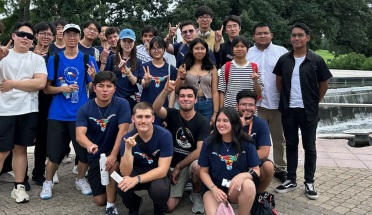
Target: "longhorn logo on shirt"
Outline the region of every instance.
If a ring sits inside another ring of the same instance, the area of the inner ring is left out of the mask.
[[[109,123],[109,120],[114,116],[116,116],[116,114],[112,114],[105,119],[99,119],[99,120],[93,117],[90,117],[88,118],[96,122],[96,124],[100,126],[101,127],[101,131],[103,131],[104,132],[108,123]]]
[[[231,170],[232,169],[232,165],[235,160],[236,162],[239,156],[239,153],[235,155],[221,155],[215,152],[213,152],[211,153],[217,156],[222,160],[220,161],[224,161],[226,164],[226,166],[227,170]]]
[[[156,81],[155,82],[155,87],[160,87],[160,83],[164,80],[165,80],[167,76],[162,76],[164,77],[152,77],[152,80]]]
[[[154,162],[152,158],[147,155],[147,154],[139,152],[134,152],[134,154],[137,154],[143,158],[147,160],[148,164],[152,164]]]

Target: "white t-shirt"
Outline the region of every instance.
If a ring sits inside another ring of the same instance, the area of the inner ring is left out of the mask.
[[[47,75],[47,71],[45,62],[44,58],[30,51],[26,53],[17,53],[11,48],[8,55],[0,61],[0,82],[3,82],[3,80],[29,80],[33,78],[34,74],[39,73]],[[0,116],[13,116],[25,114],[34,112],[38,112],[38,91],[31,91],[29,92],[16,89],[13,89],[7,92],[0,92]]]
[[[292,76],[291,81],[291,87],[290,96],[289,107],[292,108],[304,108],[304,105],[302,95],[300,80],[300,76],[299,71],[300,66],[304,60],[306,56],[303,57],[299,58],[296,58],[295,56],[295,65]]]
[[[261,77],[264,87],[262,91],[262,99],[259,101],[257,101],[257,105],[268,109],[278,109],[280,97],[280,95],[276,87],[276,75],[272,72],[280,56],[281,56],[289,51],[285,48],[271,43],[265,50],[261,51],[255,46],[249,48],[246,58],[249,61],[258,64],[259,71],[261,72]]]

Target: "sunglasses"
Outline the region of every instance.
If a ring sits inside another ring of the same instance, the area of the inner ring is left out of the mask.
[[[25,32],[15,32],[15,34],[17,37],[21,37],[22,38],[27,37],[27,39],[32,40],[36,37],[32,34]]]
[[[194,29],[190,29],[188,30],[182,31],[182,34],[186,35],[187,33],[191,34],[194,33],[195,30]]]

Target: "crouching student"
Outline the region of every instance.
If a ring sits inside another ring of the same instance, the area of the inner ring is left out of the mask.
[[[198,163],[200,167],[200,177],[208,191],[204,194],[203,199],[205,207],[205,211],[207,215],[213,215],[221,202],[228,202],[237,203],[239,207],[238,214],[249,214],[256,194],[256,189],[260,172],[259,166],[260,162],[257,152],[251,138],[246,133],[242,131],[242,127],[238,113],[233,107],[222,108],[218,111],[213,133],[212,135],[204,140]]]
[[[122,198],[123,203],[129,210],[129,215],[138,215],[143,199],[134,193],[138,190],[148,190],[148,193],[153,202],[155,215],[163,215],[167,206],[167,201],[170,195],[170,182],[169,171],[173,153],[173,149],[172,136],[170,132],[164,128],[153,124],[155,119],[153,108],[148,102],[140,102],[134,106],[132,113],[132,121],[135,125],[136,129],[126,134],[120,146],[121,161],[120,162],[120,169],[123,179],[118,185],[118,193]]]
[[[129,103],[125,99],[113,96],[116,89],[116,75],[108,71],[98,72],[93,81],[93,89],[96,94],[96,98],[89,101],[79,109],[77,114],[76,131],[76,139],[81,146],[87,149],[88,153],[88,162],[89,166],[88,175],[88,180],[91,186],[94,200],[98,206],[106,205],[106,214],[113,215],[118,214],[116,207],[115,209],[116,194],[115,181],[110,177],[108,186],[103,186],[101,182],[99,158],[100,160],[100,154],[105,154],[107,158],[106,165],[106,170],[111,174],[114,170],[118,170],[119,165],[117,161],[122,137],[127,133],[128,127],[131,120]]]

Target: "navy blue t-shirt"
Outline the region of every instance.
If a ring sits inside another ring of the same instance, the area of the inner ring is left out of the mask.
[[[133,165],[149,170],[159,167],[158,166],[157,160],[152,159],[148,154],[152,153],[152,156],[157,158],[162,157],[164,158],[173,156],[173,151],[172,136],[170,132],[164,128],[161,127],[154,124],[153,129],[153,133],[151,139],[147,142],[142,144],[147,144],[148,151],[145,151],[139,147],[139,142],[132,148],[132,154],[134,157]],[[123,157],[125,150],[125,143],[123,139],[120,146],[120,156]],[[124,135],[124,138],[128,138],[132,136],[137,133],[137,130],[134,130]]]
[[[117,78],[117,84],[116,88],[115,95],[123,98],[134,95],[138,90],[137,85],[135,84],[133,85],[125,75],[120,72],[122,71],[116,68],[117,65],[114,65],[114,62],[115,54],[111,55],[110,55],[108,59],[104,70],[106,71],[110,71],[114,72]],[[142,61],[137,58],[136,67],[137,68],[133,74],[133,75],[139,79],[139,70],[142,66]],[[129,60],[127,63],[127,68],[131,69],[131,63]]]
[[[179,68],[184,62],[184,56],[186,55],[189,50],[189,48],[186,44],[184,45],[183,46],[182,45],[183,43],[174,43],[173,46],[174,50],[174,54],[176,58],[176,67]],[[212,50],[210,48],[209,51],[210,59],[213,65],[216,65],[216,60]],[[179,52],[179,48],[182,48],[181,49]]]
[[[119,130],[118,125],[125,123],[131,123],[131,113],[129,104],[127,100],[113,96],[111,103],[107,106],[102,108],[98,106],[94,100],[90,100],[80,108],[77,114],[76,127],[87,127],[86,135],[90,141],[97,145],[98,149],[97,153],[93,154],[88,154],[88,160],[90,161],[96,159],[98,159],[101,153],[110,154],[114,146],[117,135]]]
[[[140,67],[139,74],[142,79],[144,75],[143,67],[147,68],[148,65],[150,71],[150,75],[153,76],[152,80],[147,88],[143,89],[141,97],[141,101],[145,101],[150,103],[151,104],[155,101],[156,97],[162,92],[167,81],[166,75],[170,74],[170,80],[176,80],[177,76],[177,71],[175,67],[166,63],[160,68],[154,66],[152,62],[152,61],[145,63]],[[166,99],[163,106],[168,108],[168,99]]]
[[[78,44],[78,49],[79,51],[89,55],[93,57],[93,58],[97,57],[95,55],[95,52],[96,48],[92,47],[87,48],[80,44],[80,41]]]
[[[261,146],[271,146],[270,132],[269,129],[268,125],[266,121],[259,117],[255,117],[255,115],[252,122],[253,123],[251,132],[250,136],[252,137],[255,142],[254,143],[257,149]],[[243,127],[243,131],[248,133],[249,127],[249,125]]]
[[[218,147],[214,147],[211,136],[210,136],[204,140],[203,144],[198,161],[198,164],[202,167],[209,167],[209,174],[214,184],[221,186],[223,178],[224,179],[230,180],[237,175],[243,172],[247,172],[249,168],[255,167],[261,164],[255,147],[252,143],[246,142],[242,142],[243,148],[241,155],[238,153],[236,147],[234,143],[219,143]]]
[[[65,46],[64,48],[59,48],[53,43],[49,45],[51,46],[49,50],[50,50],[50,55],[54,55],[58,54],[63,51],[65,50]]]

